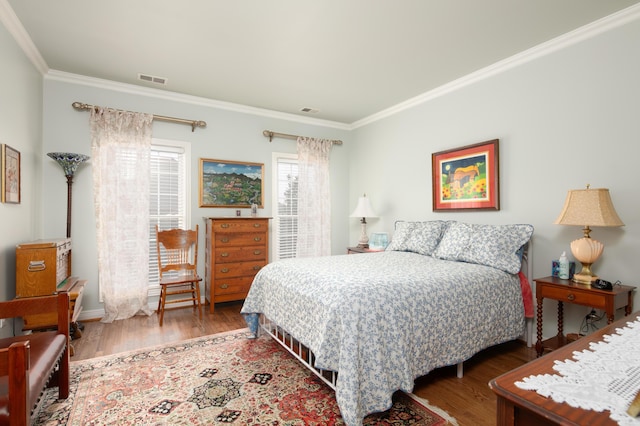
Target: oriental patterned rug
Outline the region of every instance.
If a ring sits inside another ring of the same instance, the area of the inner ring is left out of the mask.
[[[209,425],[216,424],[249,425],[344,425],[333,391],[270,338],[248,339],[249,334],[246,329],[146,349],[85,360],[71,362],[70,397],[66,400],[57,400],[57,388],[47,390],[32,419],[33,425]],[[365,420],[364,425],[445,425],[456,421],[434,407],[428,407],[411,396],[398,392],[392,408],[386,412],[369,415]]]

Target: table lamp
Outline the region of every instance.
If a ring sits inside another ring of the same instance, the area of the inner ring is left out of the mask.
[[[569,190],[563,209],[554,224],[583,226],[583,238],[572,241],[570,246],[572,254],[582,265],[582,270],[573,277],[574,282],[589,285],[599,277],[592,272],[591,266],[601,255],[605,246],[600,242],[590,237],[591,226],[614,227],[624,225],[615,210],[608,189],[591,189],[588,184],[585,190]]]
[[[365,248],[369,248],[369,239],[367,235],[366,226],[366,217],[377,217],[370,204],[369,200],[366,196],[364,193],[363,196],[359,198],[358,203],[355,209],[349,217],[361,217],[361,233],[360,238],[358,243],[358,247]]]

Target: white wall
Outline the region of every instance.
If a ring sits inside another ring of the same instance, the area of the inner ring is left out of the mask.
[[[635,263],[640,252],[640,193],[636,172],[640,155],[640,122],[638,118],[640,93],[640,19],[480,81],[356,130],[350,165],[350,199],[365,191],[381,218],[370,221],[369,231],[392,232],[394,221],[400,219],[452,219],[480,223],[530,223],[534,225],[534,277],[550,276],[550,263],[564,250],[570,253],[569,242],[582,236],[581,228],[552,225],[560,212],[568,190],[584,188],[586,184],[609,189],[616,209],[626,226],[621,228],[595,228],[591,236],[605,244],[605,251],[593,270],[606,279],[636,286],[640,285],[640,278],[635,273]],[[496,138],[500,139],[500,211],[441,213],[432,212],[431,153]],[[564,332],[576,332],[588,308],[567,306],[564,313],[571,318]],[[546,336],[555,334],[555,302],[544,303]],[[640,297],[636,291],[635,305],[640,307]],[[352,240],[358,234],[352,230]]]
[[[58,237],[66,235],[66,180],[59,165],[45,156],[48,151],[66,151],[91,155],[88,112],[74,110],[71,105],[75,101],[115,108],[181,118],[205,120],[208,127],[192,132],[190,126],[156,121],[153,125],[153,136],[160,139],[181,140],[191,144],[191,226],[200,225],[200,259],[204,259],[204,217],[227,215],[235,215],[235,209],[199,208],[198,185],[199,159],[205,158],[265,163],[264,208],[259,211],[260,216],[271,216],[271,164],[272,152],[296,152],[295,140],[274,139],[272,143],[261,134],[266,129],[278,132],[345,140],[345,145],[334,147],[331,157],[333,219],[333,253],[344,253],[348,244],[348,177],[347,148],[350,137],[347,131],[332,127],[314,125],[216,108],[204,99],[177,96],[158,90],[144,90],[58,73],[51,73],[45,78],[44,87],[43,147],[41,156],[45,159],[43,166],[43,201],[46,211],[43,217],[43,237]],[[88,280],[83,303],[85,319],[99,317],[103,305],[99,303],[95,222],[94,217],[91,163],[79,167],[74,179],[72,222],[73,274]],[[199,262],[199,272],[204,276],[204,262]]]
[[[21,153],[21,204],[0,204],[0,300],[9,300],[15,297],[15,248],[17,244],[37,238],[39,229],[39,221],[41,210],[40,177],[42,161],[41,155],[42,133],[42,77],[4,27],[0,24],[0,70],[0,143],[7,144]],[[8,327],[0,332],[3,336],[10,331]]]

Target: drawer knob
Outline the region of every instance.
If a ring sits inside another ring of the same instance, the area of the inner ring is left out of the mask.
[[[252,225],[256,228],[260,228],[261,226],[261,224],[259,223],[255,223]]]
[[[227,223],[223,223],[222,225],[221,223],[221,228],[229,228],[230,225]]]
[[[569,294],[568,294],[567,298],[569,301],[573,301],[575,299],[575,295],[571,293]]]
[[[258,236],[256,236],[255,238],[254,236],[254,241],[258,242],[261,241],[262,238]]]
[[[262,268],[260,267],[262,266],[255,266],[254,265],[253,270],[257,270],[256,271]]]
[[[221,273],[228,273],[229,271],[229,269],[227,268],[222,268],[221,271]]]
[[[223,243],[227,243],[229,242],[229,238],[225,237],[223,238],[221,238],[221,242]]]
[[[230,286],[229,285],[225,283],[226,284],[222,284],[221,283],[220,288],[225,289],[226,289]]]
[[[221,253],[221,257],[228,257],[229,255],[229,253],[225,252],[223,253]]]
[[[253,254],[255,255],[259,255],[261,254],[261,250],[254,250]]]

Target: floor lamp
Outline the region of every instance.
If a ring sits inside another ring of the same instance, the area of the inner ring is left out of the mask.
[[[57,161],[63,169],[67,180],[67,185],[68,189],[67,194],[67,226],[66,237],[70,239],[71,233],[71,219],[72,197],[72,186],[74,174],[80,164],[88,160],[90,157],[86,155],[80,154],[61,152],[52,152],[47,154],[48,156]]]

